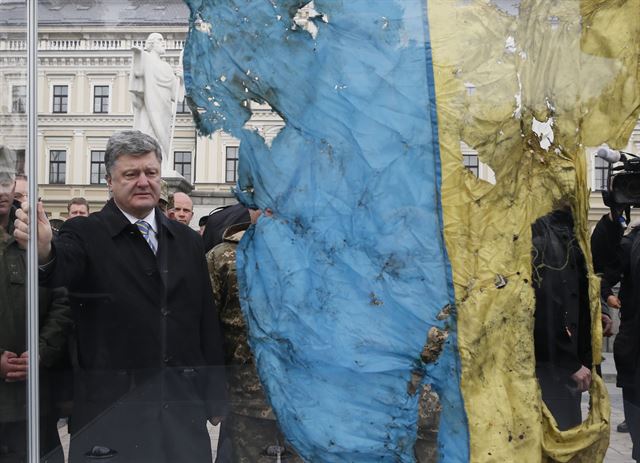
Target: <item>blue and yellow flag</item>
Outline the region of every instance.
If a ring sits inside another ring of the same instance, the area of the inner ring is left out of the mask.
[[[580,427],[562,433],[542,403],[535,375],[532,333],[534,302],[531,280],[531,224],[562,198],[572,202],[580,246],[588,252],[585,146],[625,146],[639,112],[640,0],[348,0],[316,0],[306,22],[299,20],[305,0],[185,0],[191,9],[190,30],[184,56],[185,80],[189,96],[200,109],[195,119],[202,135],[221,129],[241,139],[238,196],[246,205],[274,211],[246,234],[238,251],[238,269],[243,307],[260,375],[279,422],[288,439],[308,462],[414,462],[420,392],[427,383],[437,392],[442,408],[438,441],[440,462],[601,461],[608,443],[609,407],[605,389],[599,378],[592,383],[590,415]],[[267,103],[285,123],[272,142],[247,125],[254,103]],[[495,185],[478,179],[463,167],[462,147],[474,149],[495,174]],[[593,356],[600,352],[599,317],[593,316]],[[597,301],[598,282],[590,276],[592,301]]]

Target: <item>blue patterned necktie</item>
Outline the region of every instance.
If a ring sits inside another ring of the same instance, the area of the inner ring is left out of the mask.
[[[156,254],[156,247],[151,237],[151,228],[150,224],[143,220],[137,220],[136,224],[142,235],[154,254]]]

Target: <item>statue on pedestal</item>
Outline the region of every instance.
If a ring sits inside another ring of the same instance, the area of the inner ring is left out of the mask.
[[[162,35],[158,33],[151,33],[147,38],[144,51],[138,47],[133,48],[133,59],[129,90],[132,95],[134,114],[133,128],[156,138],[163,149],[162,175],[172,170],[168,163],[172,143],[176,102],[182,99],[184,95],[181,70],[175,71],[162,57],[165,53],[165,41]]]

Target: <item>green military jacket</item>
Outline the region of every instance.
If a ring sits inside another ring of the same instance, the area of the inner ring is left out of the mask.
[[[214,299],[219,313],[224,342],[225,361],[229,386],[229,393],[232,412],[239,415],[268,419],[276,419],[267,401],[256,369],[253,356],[248,341],[247,325],[241,310],[239,298],[236,268],[236,248],[245,231],[249,228],[250,222],[229,227],[223,234],[223,242],[213,248],[207,255],[207,262],[213,290]]]
[[[0,229],[0,355],[7,351],[20,355],[27,350],[26,330],[27,308],[26,286],[27,278],[26,252],[19,247],[13,236],[14,211],[12,210],[7,231]],[[51,405],[47,371],[58,364],[63,358],[67,349],[67,338],[72,326],[71,310],[64,289],[49,290],[41,288],[39,292],[39,351],[41,378],[40,408],[42,414],[49,413]],[[0,422],[26,421],[26,381],[8,382],[0,377]]]

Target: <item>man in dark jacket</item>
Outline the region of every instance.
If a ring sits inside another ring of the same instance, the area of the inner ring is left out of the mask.
[[[138,131],[125,131],[113,135],[108,142],[105,155],[107,182],[113,196],[102,210],[87,217],[79,217],[66,221],[54,242],[43,210],[38,209],[38,249],[42,280],[49,285],[68,285],[76,325],[77,355],[75,362],[74,407],[70,424],[72,435],[70,462],[84,462],[86,456],[93,458],[113,457],[123,462],[210,462],[212,458],[206,422],[218,423],[223,412],[223,359],[217,313],[213,300],[201,238],[195,231],[166,217],[157,207],[160,191],[161,150],[156,140]],[[26,241],[28,216],[20,210],[16,238]]]
[[[613,288],[620,278],[620,264],[617,251],[621,239],[624,233],[625,227],[624,222],[620,221],[621,216],[618,210],[613,209],[608,213],[603,215],[596,225],[591,237],[591,246],[594,269],[595,273],[601,277],[601,296],[603,300],[610,307],[619,309],[621,305],[619,299],[613,292]]]
[[[13,236],[16,205],[13,201],[13,179],[11,174],[2,172],[0,176],[0,385],[0,461],[10,463],[26,462],[27,443],[26,384],[29,355],[27,351],[26,288],[27,275],[25,250],[19,247]],[[50,373],[63,359],[66,349],[67,336],[72,324],[68,302],[63,289],[51,290],[41,289],[39,293],[39,350],[38,355],[40,363],[40,455],[57,453],[57,458],[62,457],[56,425],[57,420],[51,398],[52,387]]]
[[[621,263],[622,281],[619,295],[621,303],[619,331],[614,342],[614,356],[617,373],[617,386],[622,388],[625,419],[633,442],[633,457],[636,461],[640,461],[640,316],[637,316],[640,312],[640,227],[635,227],[627,235],[622,238],[618,256]]]
[[[575,238],[573,218],[569,209],[563,207],[539,219],[532,225],[533,253],[533,282],[536,300],[534,335],[536,362],[536,374],[541,388],[543,400],[555,418],[560,430],[565,430],[580,424],[582,420],[580,407],[581,393],[590,389],[592,360],[591,352],[590,319],[587,275],[584,256]]]

